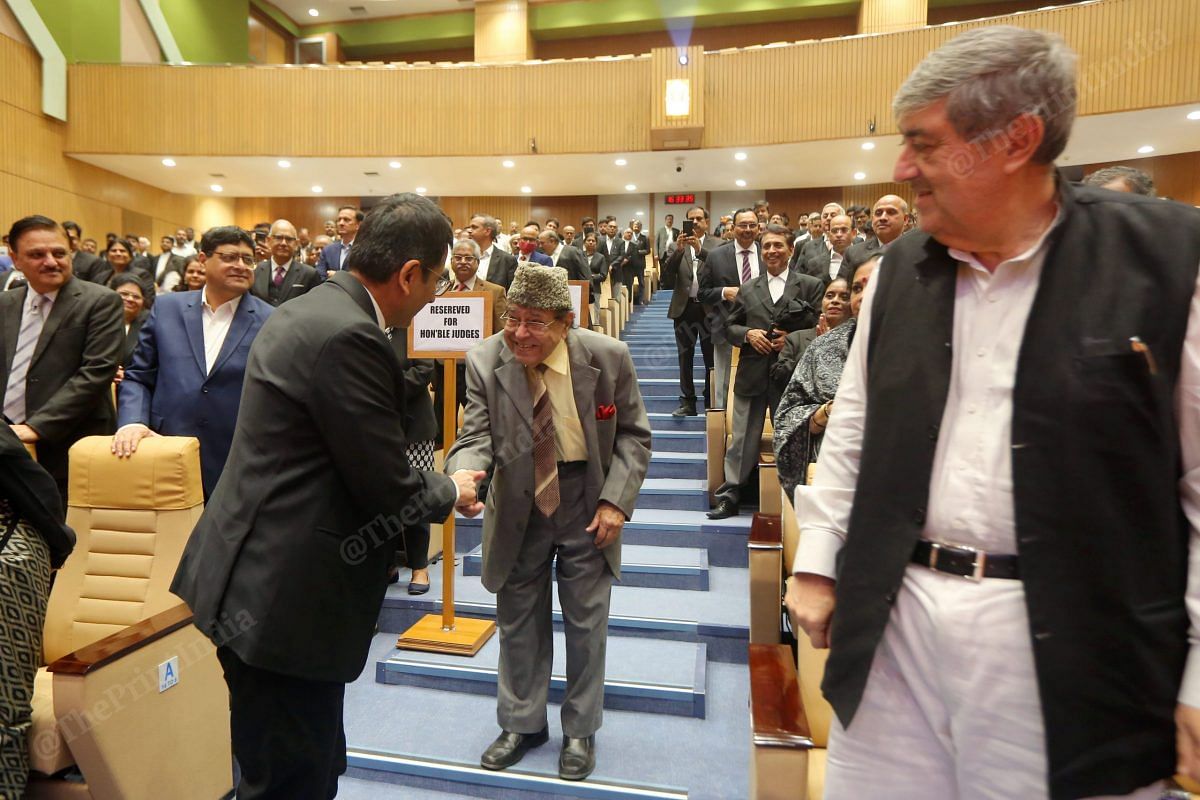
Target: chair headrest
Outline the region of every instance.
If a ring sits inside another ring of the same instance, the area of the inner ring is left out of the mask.
[[[139,442],[137,452],[129,459],[117,458],[111,451],[112,437],[94,436],[80,439],[69,451],[68,505],[87,508],[172,510],[190,508],[203,502],[198,440],[191,437],[146,437]]]

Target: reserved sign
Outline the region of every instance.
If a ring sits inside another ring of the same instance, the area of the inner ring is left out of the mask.
[[[438,297],[415,315],[408,329],[408,354],[410,358],[463,359],[468,350],[491,334],[492,296],[489,292],[456,292]]]
[[[574,327],[589,328],[590,282],[583,280],[568,281],[568,286],[571,296],[574,314]]]

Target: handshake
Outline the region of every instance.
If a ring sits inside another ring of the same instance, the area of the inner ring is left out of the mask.
[[[486,475],[486,471],[480,471],[461,469],[449,476],[456,484],[458,492],[458,498],[455,504],[455,510],[466,517],[474,517],[481,513],[484,507],[478,499],[477,488],[478,484]]]

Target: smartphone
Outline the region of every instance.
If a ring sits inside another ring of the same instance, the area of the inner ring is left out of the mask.
[[[687,236],[694,236],[695,222],[689,218],[682,221],[682,235]]]

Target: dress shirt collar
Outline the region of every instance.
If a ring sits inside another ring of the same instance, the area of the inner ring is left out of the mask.
[[[49,301],[49,304],[52,310],[53,305],[56,300],[60,290],[60,288],[40,295],[29,286],[27,290],[27,294],[25,304],[25,310],[30,312],[33,308],[35,299],[44,298]]]
[[[570,369],[568,348],[565,336],[550,354],[546,357],[542,363],[550,370],[561,375],[568,375]]]
[[[462,285],[466,286],[466,291],[475,291],[477,285],[479,281],[478,272]]]
[[[1028,261],[1037,255],[1045,245],[1050,233],[1057,228],[1064,218],[1063,208],[1059,204],[1056,208],[1056,213],[1054,219],[1033,244],[1024,252],[1001,263]],[[951,257],[976,269],[980,269],[992,273],[973,253],[952,248],[948,248],[948,252]]]
[[[281,267],[286,273],[290,268],[294,260],[295,259],[289,259],[289,261],[281,265],[272,258],[270,262],[272,274]]]
[[[230,317],[236,312],[242,298],[242,294],[237,296],[214,308],[210,303],[207,291],[207,286],[202,291],[203,308],[207,313],[215,315],[221,313],[227,313]]]
[[[366,289],[374,310],[376,321],[380,328],[382,330],[386,332],[387,328],[382,310],[370,290],[364,285],[364,289]]]

